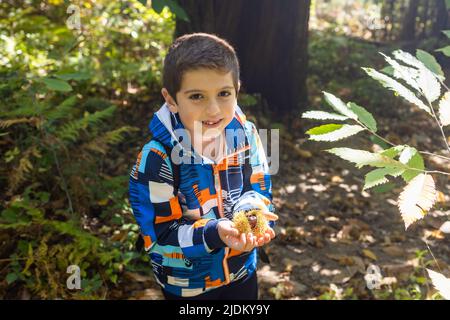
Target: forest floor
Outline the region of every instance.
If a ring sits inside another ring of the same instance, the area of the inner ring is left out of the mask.
[[[271,264],[258,262],[259,294],[261,299],[429,299],[435,292],[429,282],[425,267],[444,273],[448,276],[450,271],[450,255],[449,236],[438,229],[448,218],[447,204],[450,197],[441,194],[439,204],[422,220],[409,227],[407,232],[396,204],[404,183],[399,179],[395,188],[385,193],[363,191],[364,176],[368,169],[357,170],[351,164],[323,151],[332,145],[307,141],[303,133],[315,124],[304,120],[299,117],[290,128],[280,131],[280,171],[273,176],[273,199],[279,218],[276,227],[277,236],[266,248]],[[443,149],[443,142],[439,131],[430,117],[419,111],[411,111],[406,106],[403,111],[397,108],[375,115],[381,135],[398,144],[408,144],[421,150],[434,151]],[[118,288],[110,291],[110,298],[125,299],[163,299],[161,293],[153,278],[149,267],[149,273],[125,272]],[[379,289],[369,290],[364,277],[370,264],[379,267],[382,276]],[[368,136],[363,134],[345,141],[345,146],[374,151]],[[449,164],[429,157],[424,160],[427,168],[449,172]],[[434,176],[439,190],[447,194],[450,186],[446,176]],[[427,244],[436,259],[432,257]]]

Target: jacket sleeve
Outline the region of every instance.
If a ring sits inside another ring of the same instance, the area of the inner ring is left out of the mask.
[[[198,257],[209,254],[216,249],[226,246],[220,238],[217,229],[217,225],[220,219],[200,219],[195,221],[183,219],[183,214],[178,197],[173,195],[173,180],[171,162],[160,143],[152,140],[143,147],[131,172],[129,183],[129,199],[134,216],[144,239],[145,251],[150,250],[154,244],[176,246],[181,248],[184,255],[188,258]]]
[[[266,155],[256,128],[253,123],[247,121],[246,125],[250,127],[248,136],[250,147],[249,159],[245,159],[244,168],[244,187],[241,196],[234,206],[233,210],[235,211],[259,208],[264,208],[271,212],[275,212],[275,208],[272,203],[272,185]],[[274,222],[269,222],[272,227]]]

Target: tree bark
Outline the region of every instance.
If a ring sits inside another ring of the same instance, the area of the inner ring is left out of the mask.
[[[236,48],[241,67],[241,79],[245,91],[251,93],[260,93],[268,102],[275,118],[281,119],[285,117],[298,116],[303,108],[307,106],[307,91],[306,86],[307,64],[307,44],[310,0],[285,0],[281,1],[265,0],[179,0],[180,4],[188,14],[190,22],[177,21],[176,30],[176,36],[193,32],[203,32],[214,33],[230,42]]]
[[[418,10],[419,0],[409,0],[409,4],[404,20],[403,19],[402,30],[400,36],[400,40],[403,41],[411,41],[415,39],[416,19]]]
[[[436,0],[436,17],[433,24],[432,29],[432,36],[438,36],[442,35],[440,31],[447,29],[448,25],[448,11],[445,2],[445,0]]]

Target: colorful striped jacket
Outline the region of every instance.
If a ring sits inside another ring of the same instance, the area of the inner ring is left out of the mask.
[[[184,129],[178,115],[171,112],[164,104],[154,115],[149,126],[153,137],[142,149],[131,171],[129,183],[129,197],[132,210],[144,239],[145,249],[150,255],[153,270],[157,281],[164,289],[173,294],[185,297],[194,296],[252,274],[256,269],[257,253],[255,249],[249,253],[232,250],[225,245],[218,235],[217,224],[222,219],[232,219],[233,213],[239,210],[265,206],[269,211],[274,212],[268,164],[262,144],[254,124],[247,120],[240,108],[236,106],[234,119],[225,127],[225,132],[242,132],[227,140],[227,152],[225,157],[216,163],[183,145],[183,139],[176,135]],[[172,164],[162,143],[172,149],[172,156],[177,152],[190,161],[183,161],[179,166],[179,192],[174,196]]]

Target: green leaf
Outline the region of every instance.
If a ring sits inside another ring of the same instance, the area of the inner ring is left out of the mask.
[[[386,177],[386,175],[391,175],[395,177],[396,177],[402,174],[405,170],[406,169],[396,168],[380,168],[372,171],[366,174],[365,179],[365,184],[363,188],[363,190],[365,190],[387,182],[389,181]]]
[[[450,46],[446,46],[446,47],[441,48],[434,51],[441,52],[448,57],[450,57]]]
[[[171,12],[175,14],[177,18],[187,22],[189,22],[189,19],[184,9],[180,6],[179,5],[176,0],[166,0],[167,4],[169,7],[171,11]]]
[[[395,50],[393,54],[395,58],[403,62],[416,68],[416,76],[412,79],[404,79],[417,90],[431,103],[440,97],[440,93],[441,87],[438,78],[444,81],[444,77],[436,74],[429,70],[429,69],[424,63],[405,51],[399,50]],[[418,89],[417,87],[413,84],[418,84]]]
[[[348,102],[347,105],[351,111],[352,111],[358,116],[358,120],[368,127],[371,131],[376,132],[377,130],[377,125],[373,115],[364,108],[352,102]]]
[[[378,145],[383,149],[387,149],[391,146],[378,137],[371,134],[370,139],[373,143]]]
[[[402,163],[407,164],[411,159],[417,152],[417,150],[416,149],[412,147],[406,146],[402,151],[400,155],[399,160]]]
[[[345,103],[340,99],[332,94],[331,93],[323,92],[325,97],[325,99],[330,106],[336,111],[341,114],[349,118],[357,120],[357,115],[349,109]]]
[[[362,68],[369,76],[378,81],[385,87],[397,93],[409,102],[417,106],[431,115],[431,109],[423,103],[420,99],[418,99],[416,95],[404,86],[395,80],[371,68]]]
[[[445,0],[445,2],[447,10],[450,10],[450,0]]]
[[[377,153],[372,153],[364,150],[360,150],[348,148],[342,147],[344,148],[336,148],[325,150],[330,153],[334,154],[343,159],[355,164],[357,168],[360,168],[367,165],[369,166],[386,168],[387,167],[407,169],[405,165],[399,162],[384,155]]]
[[[418,49],[417,48],[416,55],[417,59],[418,59],[431,71],[437,75],[442,76],[444,76],[444,74],[441,67],[437,61],[436,61],[435,57],[428,53],[428,52]]]
[[[396,184],[391,182],[389,182],[378,186],[376,186],[372,188],[372,192],[377,193],[385,193],[390,191],[395,188]]]
[[[90,79],[90,75],[88,73],[84,72],[79,72],[75,73],[59,73],[54,75],[55,77],[66,81],[70,80],[74,80],[78,81],[81,80],[85,80]]]
[[[316,127],[312,128],[307,131],[306,130],[306,134],[315,135],[319,135],[328,133],[339,129],[343,127],[343,124],[325,124],[327,125],[323,125]]]
[[[399,146],[395,146],[385,150],[379,153],[390,158],[394,159],[405,147],[406,146],[400,145]]]
[[[309,130],[305,133],[312,135],[308,138],[311,140],[318,141],[337,141],[351,136],[359,132],[364,130],[364,128],[358,125],[346,125],[328,124],[322,126],[316,127]]]
[[[443,32],[445,36],[446,34],[447,38],[450,38],[450,30],[442,30],[442,34]]]
[[[312,110],[314,111],[308,111],[302,114],[302,118],[308,119],[325,120],[343,120],[341,121],[348,119],[348,117],[333,113],[326,112],[322,111],[318,111]]]
[[[162,0],[152,0],[151,5],[155,12],[159,14],[160,14],[166,5],[166,1]]]
[[[396,77],[395,78],[403,80],[409,85],[417,91],[421,93],[421,89],[416,79],[419,77],[419,70],[414,68],[405,66],[400,64],[395,60],[388,56],[381,53],[392,68],[393,70],[392,76]]]
[[[147,0],[138,0],[142,5],[146,6],[147,2]]]
[[[18,275],[15,273],[10,273],[6,276],[6,280],[8,284],[8,285],[12,283],[18,279]]]
[[[48,89],[52,90],[65,92],[72,91],[72,87],[65,81],[57,79],[51,78],[46,78],[42,79],[42,81],[46,85]]]
[[[391,66],[387,66],[380,70],[381,72],[385,73],[390,76],[394,76],[394,68]]]
[[[421,156],[419,152],[416,152],[410,159],[406,164],[408,167],[421,170],[424,170],[425,168],[423,157]],[[412,179],[421,173],[423,172],[416,170],[407,169],[402,175],[402,178],[407,182],[411,181]]]

